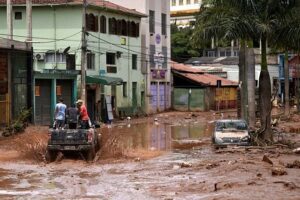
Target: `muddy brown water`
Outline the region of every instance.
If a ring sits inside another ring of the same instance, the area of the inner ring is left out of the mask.
[[[149,122],[145,122],[137,124],[123,123],[104,127],[106,128],[101,129],[103,149],[101,153],[103,157],[109,157],[119,155],[124,155],[130,157],[146,157],[144,158],[154,157],[161,154],[161,153],[173,151],[179,149],[189,149],[194,147],[203,145],[211,135],[210,126],[206,125],[209,123],[195,121],[197,122],[178,123],[170,124],[171,123]]]
[[[261,150],[214,153],[210,147],[211,126],[205,122],[194,120],[187,121],[183,120],[177,120],[173,123],[156,121],[153,120],[136,124],[124,122],[101,128],[103,145],[100,160],[108,158],[128,157],[127,162],[120,162],[114,163],[112,159],[104,163],[98,162],[88,163],[81,159],[66,158],[59,162],[49,164],[39,163],[24,160],[17,157],[18,150],[35,142],[43,143],[48,130],[44,129],[45,133],[35,133],[29,129],[30,134],[21,135],[6,141],[7,146],[10,146],[10,150],[0,149],[0,199],[115,199],[119,200],[142,199],[223,199],[245,199],[249,200],[256,199],[278,200],[285,199],[299,199],[300,189],[300,182],[299,169],[286,167],[287,175],[281,176],[271,176],[271,170],[273,166],[262,161],[262,155],[266,153],[276,166],[281,166],[299,159],[298,155],[267,152]],[[29,140],[32,136],[36,136],[35,140]],[[27,144],[22,146],[22,141]],[[44,134],[40,138],[39,134]]]

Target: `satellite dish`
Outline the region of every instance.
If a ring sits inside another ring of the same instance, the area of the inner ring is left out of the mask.
[[[69,46],[65,49],[64,49],[63,53],[66,54],[67,54],[70,49],[70,46]]]

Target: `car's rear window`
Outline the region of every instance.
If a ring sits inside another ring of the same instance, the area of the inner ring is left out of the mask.
[[[247,130],[247,124],[245,122],[241,121],[230,121],[226,122],[217,122],[216,125],[216,130],[221,131],[225,129],[230,129],[243,130]]]

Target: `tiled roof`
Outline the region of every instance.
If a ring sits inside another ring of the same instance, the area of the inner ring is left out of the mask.
[[[174,62],[172,62],[171,65],[171,69],[174,70],[184,72],[199,73],[205,73],[200,69],[195,68],[192,66],[183,64]]]
[[[133,9],[131,9],[112,3],[108,1],[102,0],[87,0],[87,4],[90,5],[102,8],[120,12],[125,13],[132,15],[141,17],[145,17],[146,15],[137,11]],[[35,5],[81,5],[83,4],[83,0],[32,0],[33,7]],[[26,4],[26,0],[12,0],[12,4]],[[0,5],[6,4],[6,0],[0,0]]]
[[[222,78],[218,76],[205,73],[204,74],[186,73],[176,73],[179,74],[181,76],[191,80],[200,84],[202,84],[210,86],[217,86],[217,80],[221,80],[221,85],[224,86],[238,86],[238,83],[227,79]]]

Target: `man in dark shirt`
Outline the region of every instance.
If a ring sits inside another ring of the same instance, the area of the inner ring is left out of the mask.
[[[75,105],[76,104],[72,104],[72,106],[67,109],[67,118],[69,126],[69,129],[76,129],[77,127],[78,118],[79,112]]]

